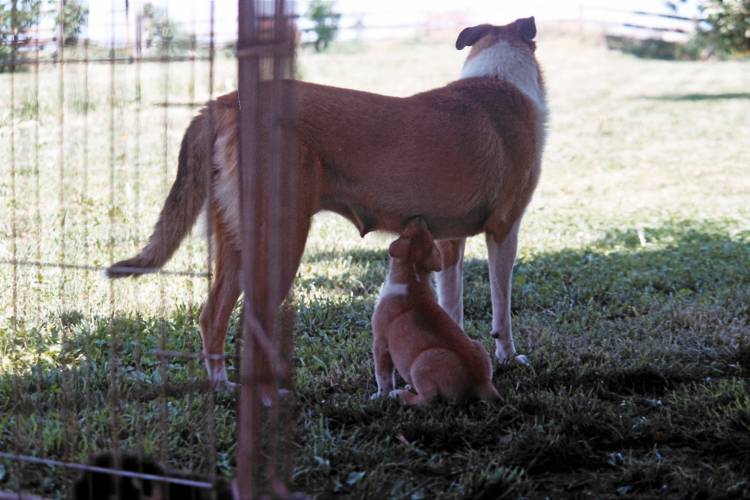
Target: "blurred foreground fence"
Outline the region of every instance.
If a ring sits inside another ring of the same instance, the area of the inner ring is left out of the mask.
[[[690,11],[682,12],[677,9],[680,4],[676,4],[674,10],[670,10],[667,6],[667,2],[663,2],[663,6],[659,10],[656,5],[649,10],[634,8],[611,7],[583,4],[579,5],[579,22],[583,29],[587,26],[597,26],[604,30],[608,37],[643,40],[652,39],[670,43],[686,43],[693,35],[701,19],[697,11]]]
[[[292,75],[294,47],[293,4],[280,0],[239,0],[239,39],[216,30],[238,20],[217,18],[216,0],[182,2],[177,16],[168,9],[175,4],[120,0],[106,2],[3,0],[1,4],[0,97],[5,104],[0,112],[1,205],[0,287],[0,496],[72,496],[76,479],[87,472],[85,490],[91,498],[102,498],[96,473],[137,479],[142,492],[159,482],[163,497],[182,498],[186,487],[195,498],[223,498],[235,473],[237,497],[254,498],[267,491],[285,497],[291,472],[289,456],[292,398],[287,396],[266,410],[260,403],[248,358],[273,362],[291,356],[291,328],[256,328],[254,310],[243,310],[241,328],[232,324],[228,344],[236,349],[230,375],[244,384],[238,394],[213,391],[206,382],[197,323],[201,303],[211,286],[211,218],[185,242],[166,270],[135,280],[111,282],[99,273],[116,259],[128,256],[144,244],[174,175],[180,138],[194,113],[207,101],[234,88],[239,69],[242,148],[243,221],[245,250],[254,248],[253,223],[259,217],[273,218],[278,209],[272,190],[285,188],[279,169],[286,144],[278,124],[283,113],[290,113],[280,81]],[[268,162],[257,162],[257,88],[268,84],[277,120],[270,131],[271,155]],[[248,252],[245,284],[258,286]],[[113,481],[110,492],[125,497],[129,483]],[[281,239],[268,240],[270,255],[278,255]],[[274,286],[272,261],[263,286]],[[272,370],[288,387],[289,371]],[[237,41],[239,58],[226,49]]]

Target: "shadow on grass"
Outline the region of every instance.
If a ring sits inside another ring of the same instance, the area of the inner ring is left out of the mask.
[[[386,251],[314,252],[304,261],[315,266],[299,278],[295,292],[298,312],[296,342],[298,445],[295,486],[312,494],[378,498],[397,496],[452,497],[557,496],[592,490],[605,497],[624,490],[633,494],[685,496],[702,477],[709,496],[728,494],[750,470],[749,347],[740,339],[750,336],[750,233],[730,233],[720,226],[678,220],[666,226],[611,230],[586,248],[538,254],[521,259],[516,266],[513,287],[513,309],[517,341],[535,329],[543,332],[529,353],[535,368],[506,367],[496,370],[494,379],[502,396],[501,404],[438,404],[428,410],[407,409],[389,401],[368,402],[368,395],[374,390],[370,353],[370,317],[387,265]],[[200,352],[195,311],[177,307],[164,318],[143,317],[91,318],[77,310],[67,311],[29,331],[10,348],[11,354],[30,348],[44,355],[18,358],[19,372],[0,376],[3,423],[0,436],[1,449],[34,450],[42,456],[61,456],[81,449],[81,436],[65,445],[68,420],[84,422],[94,434],[88,438],[106,448],[110,441],[111,379],[120,381],[121,411],[128,424],[120,437],[126,448],[140,431],[153,449],[161,438],[158,424],[164,405],[157,396],[166,395],[170,428],[167,437],[176,464],[192,468],[205,462],[205,435],[193,428],[208,412],[202,392],[161,390],[163,373],[174,384],[189,387],[204,378],[200,360],[174,359],[163,366],[154,354],[164,334],[169,349]],[[491,313],[486,260],[472,258],[465,263],[467,332],[479,336],[488,331]],[[221,450],[232,450],[234,396],[217,396]],[[235,313],[226,349],[232,351],[238,323]],[[119,354],[119,367],[109,365],[110,348]],[[36,432],[40,418],[49,428],[41,439]],[[679,351],[683,339],[691,339],[690,351]],[[70,340],[56,350],[63,329]],[[221,471],[232,472],[231,459]],[[118,342],[111,346],[113,325]]]
[[[749,416],[747,339],[750,331],[750,233],[730,233],[720,225],[678,221],[666,226],[611,230],[586,248],[527,256],[516,264],[513,287],[513,311],[518,341],[527,330],[542,329],[542,340],[530,350],[534,370],[511,367],[496,370],[494,379],[504,402],[496,407],[482,403],[466,406],[444,403],[427,410],[404,409],[395,403],[367,403],[363,383],[373,390],[370,373],[358,373],[339,364],[338,360],[351,355],[330,339],[300,338],[297,343],[320,360],[319,379],[335,385],[334,391],[308,384],[299,393],[304,425],[318,427],[327,440],[316,444],[316,456],[330,457],[325,467],[302,458],[309,468],[297,480],[300,487],[323,494],[399,495],[407,492],[383,487],[394,482],[382,463],[398,463],[407,483],[428,495],[461,497],[570,495],[583,491],[605,497],[625,494],[685,496],[692,493],[701,477],[707,496],[742,495],[750,486],[743,482],[750,460]],[[478,336],[488,331],[491,314],[486,260],[469,258],[465,263],[467,331]],[[340,260],[351,262],[352,274],[372,288],[379,286],[385,272],[386,252],[358,251],[341,254],[322,252],[308,258],[323,266]],[[369,471],[362,484],[346,489],[346,475],[331,471],[337,467]],[[359,299],[351,304],[360,310],[349,314],[368,317],[373,299]],[[367,358],[369,330],[364,327],[359,348]],[[448,484],[458,484],[464,489],[447,493]],[[473,470],[474,474],[456,476],[456,470]],[[359,449],[378,450],[366,456]],[[363,362],[357,370],[372,368]],[[336,366],[331,375],[324,367]]]
[[[169,466],[174,469],[224,475],[233,468],[233,455],[225,453],[235,445],[236,430],[234,424],[235,394],[219,392],[210,396],[202,360],[189,356],[201,352],[196,323],[198,314],[194,308],[176,307],[164,318],[122,313],[110,318],[69,310],[42,320],[32,328],[20,331],[5,361],[5,369],[0,376],[0,449],[7,452],[84,464],[95,453],[113,449],[114,439],[119,450],[139,450],[146,455],[167,457]],[[64,498],[79,472],[71,469],[0,460],[6,474],[2,479],[6,487]],[[159,350],[187,353],[188,357],[161,356]],[[231,339],[236,326],[228,332]]]

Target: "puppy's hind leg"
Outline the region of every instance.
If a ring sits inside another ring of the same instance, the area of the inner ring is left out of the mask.
[[[404,403],[410,405],[427,405],[440,394],[446,395],[441,389],[445,384],[442,379],[446,377],[449,379],[447,385],[450,385],[452,376],[458,373],[460,378],[460,367],[454,366],[455,357],[453,353],[444,349],[430,349],[422,353],[414,360],[410,369],[410,378],[417,395],[408,390],[391,390],[390,397],[399,399]]]
[[[431,391],[427,392],[421,392],[417,394],[407,390],[394,390],[390,392],[389,396],[394,399],[398,399],[404,404],[412,406],[421,406],[429,404],[436,395],[436,392]]]
[[[494,385],[489,381],[478,386],[475,391],[475,396],[480,399],[487,400],[499,400],[501,397]]]

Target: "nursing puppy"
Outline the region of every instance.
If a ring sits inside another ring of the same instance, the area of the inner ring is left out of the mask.
[[[399,238],[390,245],[389,252],[391,258],[389,272],[372,319],[374,336],[373,352],[378,390],[372,397],[393,396],[410,405],[424,405],[438,397],[461,400],[470,398],[497,399],[499,395],[492,383],[492,365],[488,354],[480,343],[470,339],[437,302],[430,284],[430,274],[441,269],[441,255],[424,221],[417,217],[411,220]],[[395,368],[405,381],[416,390],[416,394],[408,390],[395,390]]]
[[[547,114],[542,74],[535,57],[536,27],[533,16],[501,26],[481,25],[463,29],[456,41],[456,49],[471,47],[459,79],[444,86],[403,98],[295,81],[283,82],[295,113],[279,121],[270,106],[269,86],[259,85],[260,131],[269,136],[268,123],[280,123],[287,131],[297,154],[282,165],[285,174],[300,187],[293,199],[284,199],[277,223],[253,226],[260,241],[275,230],[285,244],[274,290],[255,290],[250,299],[259,324],[272,331],[276,311],[292,286],[314,214],[327,209],[349,219],[363,235],[374,230],[398,233],[410,218],[421,215],[439,242],[443,270],[437,275],[438,301],[459,326],[463,325],[462,263],[465,238],[484,232],[487,244],[492,306],[492,329],[498,361],[526,363],[526,357],[516,352],[511,331],[511,281],[521,219],[540,177]],[[199,320],[209,378],[215,385],[228,385],[223,353],[227,325],[240,293],[241,259],[238,115],[240,96],[235,92],[218,98],[193,119],[185,134],[180,151],[176,178],[147,245],[135,257],[116,263],[106,271],[111,278],[151,273],[166,264],[204,209],[211,223],[215,264],[213,286]],[[249,249],[259,268],[268,269],[270,256],[259,249]],[[258,142],[259,158],[268,158],[271,140]]]

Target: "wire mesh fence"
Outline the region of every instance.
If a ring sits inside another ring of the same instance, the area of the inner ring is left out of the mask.
[[[165,268],[138,280],[109,281],[100,274],[109,264],[142,248],[173,180],[184,130],[204,103],[236,88],[239,60],[241,89],[270,88],[269,94],[247,93],[242,103],[250,110],[255,99],[269,98],[280,114],[287,113],[280,79],[291,76],[293,61],[292,5],[279,0],[156,2],[117,0],[106,2],[4,0],[0,5],[3,31],[0,50],[0,99],[5,102],[0,127],[0,156],[3,160],[0,259],[0,330],[0,491],[48,496],[93,495],[96,482],[106,470],[121,478],[140,477],[141,494],[160,476],[167,497],[182,498],[182,486],[209,498],[228,494],[216,483],[240,466],[239,478],[269,478],[240,480],[236,494],[245,499],[268,490],[284,495],[289,462],[283,460],[290,429],[281,427],[282,413],[291,411],[291,398],[281,398],[266,411],[253,387],[258,377],[239,376],[240,315],[231,315],[227,338],[228,379],[245,382],[241,391],[214,391],[207,380],[199,327],[201,304],[214,284],[211,213],[197,225]],[[256,345],[255,358],[277,361],[290,354],[289,321],[274,337],[275,313],[258,330],[255,310],[242,312],[246,345]],[[249,162],[254,150],[242,148],[244,181],[261,190],[289,188],[275,174],[286,152],[280,127],[271,127],[272,144],[262,170]],[[282,217],[271,196],[258,214],[244,200],[243,221],[262,216]],[[289,370],[270,370],[272,387],[289,386]],[[272,426],[274,441],[261,441],[259,425]],[[111,481],[112,493],[123,495],[130,483]],[[239,58],[235,57],[238,3],[241,32]],[[210,106],[204,112],[211,130],[219,125]],[[245,135],[257,117],[242,115]],[[79,491],[73,485],[83,472],[88,485]],[[208,208],[214,195],[209,181]],[[252,233],[242,240],[253,246]]]

